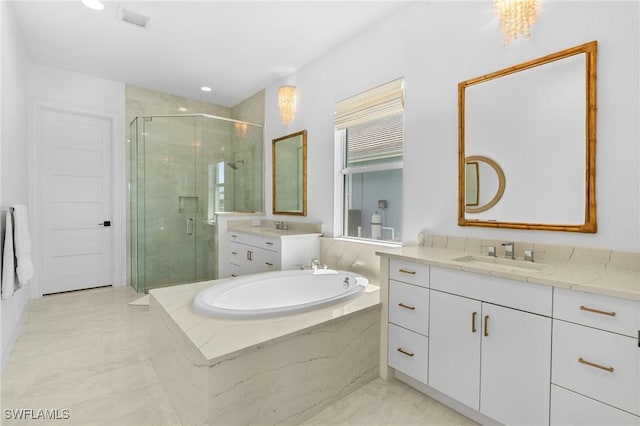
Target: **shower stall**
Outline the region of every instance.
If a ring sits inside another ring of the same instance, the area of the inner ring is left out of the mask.
[[[131,248],[130,269],[132,285],[137,292],[147,292],[151,289],[183,283],[214,279],[218,277],[216,215],[227,212],[249,213],[263,211],[263,126],[207,115],[162,116],[138,117],[130,123],[130,240]]]

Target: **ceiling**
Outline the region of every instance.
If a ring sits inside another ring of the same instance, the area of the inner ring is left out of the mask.
[[[231,107],[325,53],[403,6],[406,1],[191,1],[106,2],[104,11],[93,11],[79,1],[23,1],[12,1],[29,60],[42,64]],[[144,29],[121,20],[122,7],[151,18]],[[201,91],[200,86],[210,86],[213,91],[206,93]]]

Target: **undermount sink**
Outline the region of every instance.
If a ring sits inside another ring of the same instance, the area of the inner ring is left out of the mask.
[[[461,262],[478,267],[504,272],[527,273],[535,273],[546,268],[547,265],[526,261],[522,261],[513,259],[484,256],[469,255],[453,259],[454,261]]]

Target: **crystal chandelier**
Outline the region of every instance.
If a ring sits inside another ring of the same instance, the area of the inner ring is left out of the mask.
[[[494,0],[494,9],[499,21],[499,23],[504,39],[504,44],[508,45],[513,39],[522,37],[527,38],[531,37],[530,28],[537,19],[537,13],[538,9],[537,0]]]
[[[284,125],[289,125],[292,120],[295,113],[296,93],[296,86],[280,86],[278,93],[278,105],[279,107],[281,120]]]

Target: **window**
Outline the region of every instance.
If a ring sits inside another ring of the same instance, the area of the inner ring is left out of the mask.
[[[340,196],[340,213],[341,235],[345,237],[401,242],[402,220],[402,168],[404,132],[403,119],[403,80],[399,79],[339,102],[336,106],[335,121],[337,136],[340,173],[339,181],[336,186]]]
[[[224,197],[225,181],[225,162],[218,162],[218,163],[208,165],[208,184],[210,196],[208,198],[208,213],[209,219],[213,219],[215,212],[221,212],[225,211],[225,201]]]

